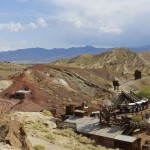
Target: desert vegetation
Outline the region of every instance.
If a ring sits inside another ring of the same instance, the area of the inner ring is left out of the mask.
[[[138,91],[138,93],[137,93],[140,98],[148,98],[150,101],[150,87],[146,87]]]

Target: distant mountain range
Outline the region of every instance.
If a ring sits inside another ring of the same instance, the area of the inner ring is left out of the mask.
[[[84,47],[74,47],[66,49],[64,48],[56,48],[48,50],[49,49],[37,48],[33,48],[21,49],[12,51],[0,52],[0,61],[1,61],[20,62],[25,63],[50,62],[55,61],[60,59],[69,58],[75,57],[82,54],[96,54],[101,53],[108,50],[110,50],[113,48],[98,48],[90,46],[86,46]],[[135,51],[140,51],[150,50],[150,46],[146,46],[142,47],[138,47],[128,48]]]

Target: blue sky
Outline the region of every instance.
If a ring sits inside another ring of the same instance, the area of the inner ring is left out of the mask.
[[[37,47],[48,48],[48,49],[61,47],[65,48],[75,46],[83,46],[90,45],[98,47],[122,47],[150,45],[150,1],[148,0],[0,0],[0,51],[13,50],[22,48]]]

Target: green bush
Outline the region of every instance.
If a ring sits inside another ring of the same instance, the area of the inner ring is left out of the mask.
[[[141,98],[148,98],[150,101],[150,87],[146,87],[142,89],[139,91],[138,91],[137,95]]]
[[[91,139],[81,135],[79,135],[77,139],[80,143],[85,144],[94,144],[95,142],[96,141],[92,140]]]
[[[142,122],[142,117],[138,115],[134,115],[136,116],[133,116],[132,120],[134,121],[132,122],[138,123]]]
[[[55,143],[55,138],[53,134],[49,132],[49,133],[44,136],[44,137],[47,141],[51,143]]]
[[[42,122],[38,122],[36,123],[31,123],[26,125],[27,128],[31,129],[44,131],[48,129],[46,127]]]
[[[33,148],[36,150],[45,150],[45,146],[41,145],[35,145]]]
[[[72,130],[74,129],[62,129],[64,130],[55,131],[54,134],[60,135],[68,137],[75,137],[76,135],[76,133]]]

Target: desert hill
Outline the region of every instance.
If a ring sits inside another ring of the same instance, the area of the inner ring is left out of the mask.
[[[15,105],[9,107],[8,109],[23,111],[40,111],[47,108],[56,108],[59,114],[65,111],[65,106],[71,103],[78,104],[82,103],[84,101],[88,101],[92,106],[97,107],[101,100],[106,98],[110,99],[113,95],[115,93],[108,88],[112,88],[112,80],[117,77],[125,81],[127,79],[124,77],[120,77],[119,73],[104,69],[86,69],[76,68],[62,67],[54,66],[47,64],[43,64],[39,65],[35,65],[23,71],[23,72],[10,77],[7,79],[13,83],[6,89],[0,93],[0,96],[3,100],[2,104],[4,104],[4,100],[8,100],[10,102],[10,95],[16,91],[28,89],[32,92],[26,97],[26,99],[16,104],[16,100],[11,98],[11,100]]]
[[[129,73],[133,73],[133,71],[138,69],[145,73],[149,73],[150,71],[150,51],[145,52],[141,53],[137,53],[127,49],[123,48],[118,48],[120,49],[113,49],[113,50],[98,54],[84,54],[74,58],[66,60],[60,60],[53,63],[53,64],[58,65],[73,67],[88,68],[104,68],[118,71],[119,72],[125,74]]]

